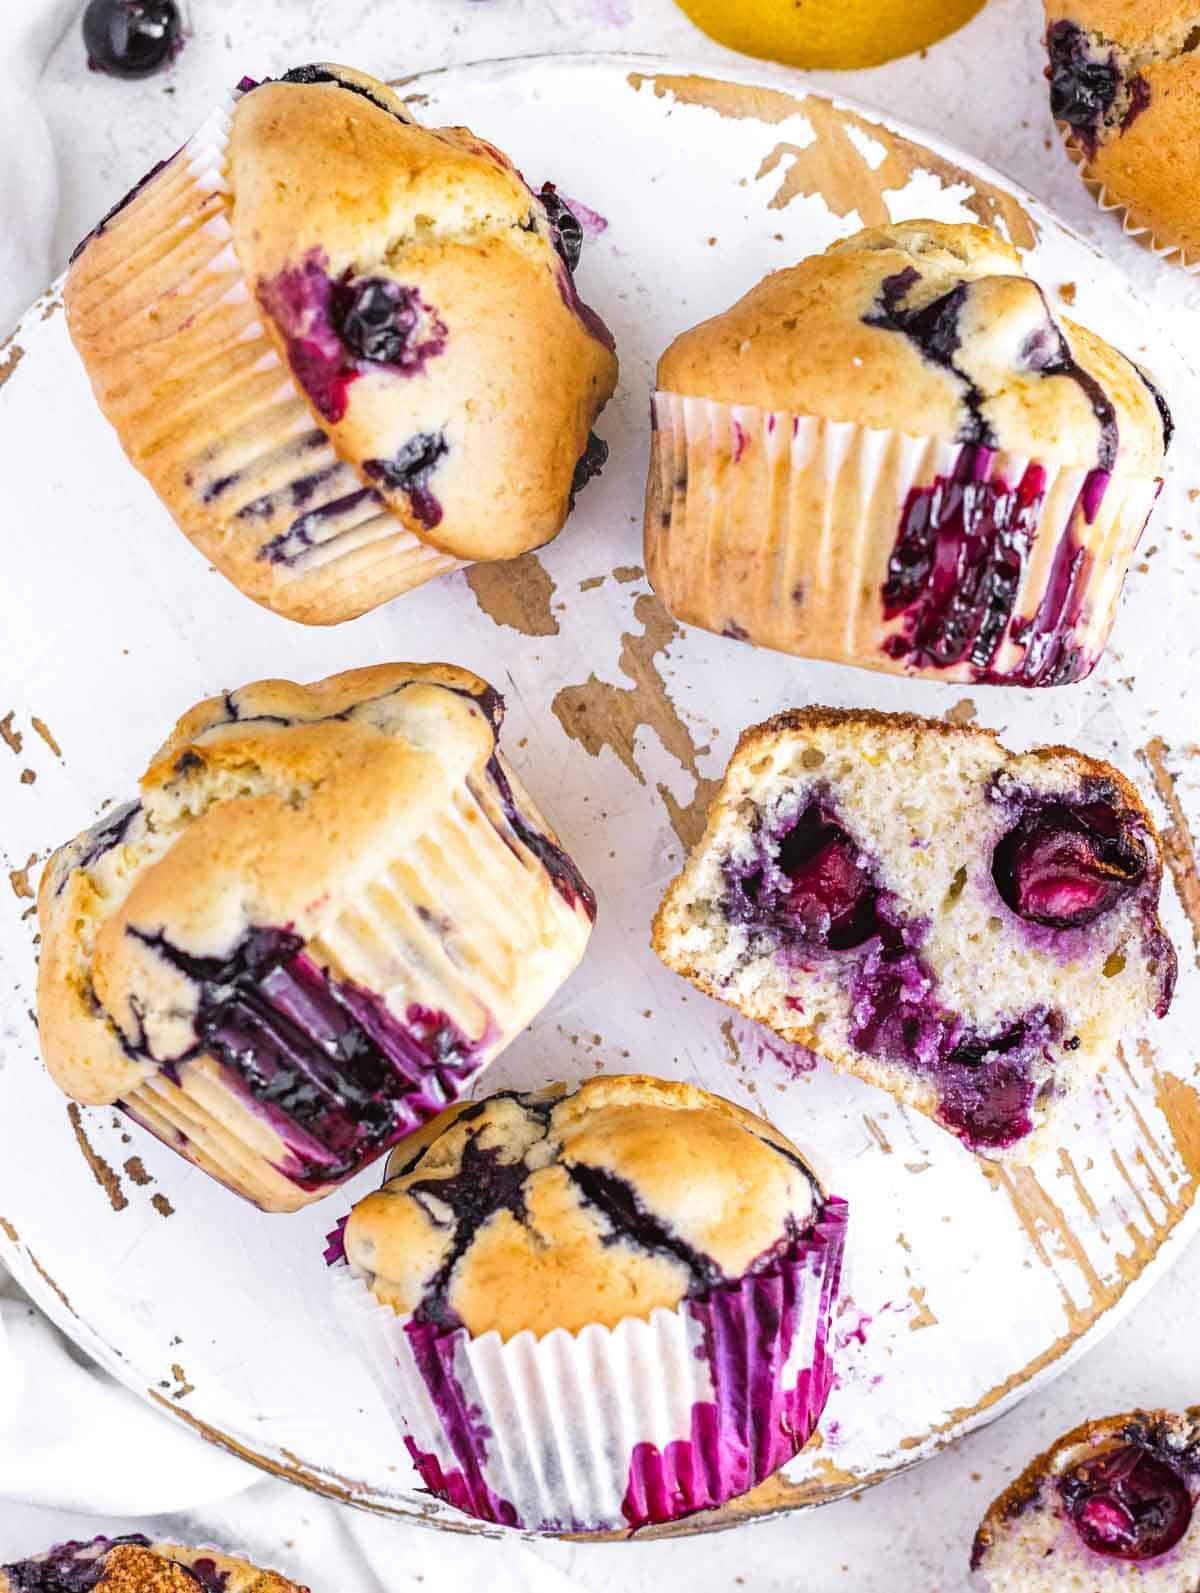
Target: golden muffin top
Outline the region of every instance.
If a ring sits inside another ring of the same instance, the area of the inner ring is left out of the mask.
[[[644,1318],[766,1265],[809,1228],[824,1198],[801,1152],[765,1121],[697,1086],[639,1075],[595,1077],[568,1093],[562,1085],[534,1094],[503,1093],[446,1111],[394,1151],[386,1184],[354,1206],[343,1235],[347,1261],[382,1303],[440,1324],[464,1326],[473,1336],[496,1330],[505,1341],[526,1329],[539,1336],[559,1327],[573,1333],[592,1322],[612,1327],[628,1316]]]
[[[1165,457],[1167,422],[1155,389],[1137,366],[1090,331],[1053,315],[1041,288],[1024,273],[1019,255],[996,233],[980,226],[914,221],[864,230],[797,264],[769,275],[729,309],[679,336],[658,362],[658,387],[679,394],[971,443],[1069,467],[1157,475]]]

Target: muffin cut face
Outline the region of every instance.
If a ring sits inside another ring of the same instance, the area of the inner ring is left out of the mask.
[[[114,1539],[98,1538],[90,1542],[72,1541],[60,1545],[34,1558],[0,1567],[0,1593],[108,1593],[222,1593],[310,1593],[305,1589],[273,1572],[260,1570],[243,1561],[210,1549],[193,1549],[171,1543],[154,1543],[139,1533]]]
[[[1177,254],[1191,267],[1200,256],[1200,226],[1187,164],[1198,124],[1194,105],[1200,85],[1200,11],[1178,0],[1137,0],[1122,5],[1112,0],[1046,0],[1046,42],[1051,110],[1085,179],[1106,206],[1124,211],[1128,231],[1148,235],[1158,253]]]
[[[611,335],[574,289],[582,230],[551,184],[536,196],[503,154],[465,129],[425,130],[386,85],[343,67],[301,67],[277,81],[243,80],[231,102],[108,214],[75,254],[65,291],[70,329],[100,403],[129,454],[191,538],[249,596],[291,617],[322,625],[350,617],[466,560],[510,558],[550,539],[560,528],[586,472],[591,426],[613,389],[617,373]]]
[[[1119,1040],[1151,1010],[1164,1014],[1173,990],[1176,958],[1156,916],[1162,868],[1153,824],[1132,787],[1111,767],[1061,747],[1012,756],[986,731],[904,716],[814,709],[786,714],[744,733],[710,814],[705,835],[656,915],[652,944],[665,962],[704,990],[921,1110],[982,1155],[1022,1152],[1058,1097],[1110,1062]]]
[[[1200,1493],[1200,1410],[1178,1413],[1138,1411],[1085,1424],[1064,1436],[1045,1454],[1037,1458],[990,1508],[975,1538],[971,1561],[975,1584],[991,1593],[1051,1593],[1083,1586],[1100,1593],[1132,1586],[1169,1593],[1190,1593],[1200,1581],[1200,1527],[1194,1518]]]
[[[497,750],[502,701],[482,680],[450,666],[396,665],[349,672],[309,687],[268,681],[211,699],[185,715],[143,779],[141,795],[53,856],[39,888],[43,949],[39,980],[39,1023],[47,1064],[60,1087],[81,1101],[117,1104],[192,1159],[270,1209],[289,1209],[321,1195],[448,1104],[546,1001],[582,955],[596,906],[590,890]]]
[[[1172,423],[1163,396],[1143,372],[1084,328],[1057,321],[1014,250],[984,228],[915,222],[868,230],[765,280],[728,311],[680,336],[660,360],[646,520],[648,570],[672,613],[737,639],[873,668],[1000,684],[1057,685],[1083,678],[1102,651],[1129,558],[1157,496]]]

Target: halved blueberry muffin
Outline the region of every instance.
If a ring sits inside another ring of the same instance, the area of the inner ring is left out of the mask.
[[[659,360],[645,520],[646,570],[665,605],[679,618],[737,640],[809,657],[943,680],[1034,686],[1066,685],[1087,676],[1104,649],[1128,566],[1157,497],[1172,423],[1158,389],[1135,364],[1086,328],[1056,317],[1015,250],[985,227],[911,221],[865,230],[761,281],[730,309],[679,335]]]
[[[510,558],[552,539],[603,450],[589,430],[616,384],[612,336],[574,289],[582,229],[551,185],[534,194],[505,155],[464,128],[421,128],[392,89],[370,77],[338,66],[307,66],[258,85],[248,78],[192,138],[107,215],[76,253],[64,289],[69,328],[100,404],[128,454],[193,543],[247,595],[290,618],[325,625],[357,615],[465,561]]]
[[[332,1253],[339,1298],[422,1479],[432,1493],[485,1520],[543,1531],[606,1531],[675,1519],[745,1492],[795,1455],[813,1433],[832,1383],[830,1315],[837,1292],[846,1221],[846,1203],[827,1193],[802,1154],[767,1122],[691,1085],[634,1075],[592,1078],[570,1093],[560,1086],[534,1094],[503,1093],[449,1111],[394,1154],[383,1189],[357,1203]]]
[[[188,1548],[174,1543],[152,1542],[140,1533],[112,1539],[101,1536],[89,1542],[65,1542],[38,1556],[0,1567],[0,1593],[107,1593],[221,1593],[306,1593],[310,1591],[274,1572],[261,1570],[242,1560],[208,1548]]]
[[[661,959],[705,991],[929,1115],[974,1150],[990,1155],[1021,1150],[1059,1097],[1110,1063],[1121,1037],[1170,1005],[1177,960],[1157,915],[1163,865],[1153,822],[1133,786],[1112,766],[1060,746],[1011,755],[990,731],[903,715],[817,708],[787,712],[743,734],[712,807],[704,836],[657,911],[652,942]]]
[[[974,1584],[990,1593],[1114,1593],[1135,1588],[1150,1593],[1192,1593],[1200,1584],[1200,1522],[1195,1517],[1200,1494],[1200,1408],[1181,1413],[1137,1411],[1083,1424],[1062,1438],[1033,1462],[990,1507],[976,1536],[971,1559]]]
[[[319,1198],[463,1094],[481,1070],[540,1010],[582,957],[594,916],[595,898],[498,749],[502,699],[478,677],[450,666],[396,664],[351,671],[308,686],[267,680],[209,699],[184,715],[142,778],[140,798],[117,809],[49,859],[40,887],[39,1027],[46,1062],[59,1087],[81,1102],[118,1105],[181,1153],[267,1210],[291,1210]]]
[[[1104,209],[1120,211],[1126,231],[1163,256],[1176,257],[1191,270],[1200,265],[1200,207],[1196,195],[1200,166],[1197,138],[1200,133],[1200,11],[1181,0],[1045,0],[1050,107],[1085,182]]]

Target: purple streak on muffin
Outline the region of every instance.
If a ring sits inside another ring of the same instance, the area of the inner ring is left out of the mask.
[[[1192,1521],[1193,1503],[1187,1481],[1168,1456],[1153,1453],[1140,1442],[1133,1442],[1082,1462],[1058,1480],[1058,1491],[1074,1529],[1088,1549],[1105,1557],[1135,1563],[1162,1557],[1180,1541]]]
[[[92,867],[107,853],[123,842],[131,826],[141,812],[141,801],[133,800],[116,808],[78,839],[86,843],[82,852],[73,859],[69,870],[65,871],[54,894],[61,894],[73,872],[86,870]]]
[[[147,172],[104,214],[100,220],[79,242],[70,254],[68,264],[74,264],[90,242],[104,232],[109,224],[119,214],[180,154],[182,150],[176,150],[173,154],[158,162]]]
[[[928,1082],[937,1093],[939,1120],[973,1149],[1012,1145],[1031,1131],[1037,1092],[1033,1077],[1036,1066],[1053,1060],[1051,1045],[1063,1042],[1062,1015],[1038,1007],[1012,1017],[989,1032],[977,1031],[940,1001],[935,974],[920,954],[929,926],[907,917],[896,898],[879,885],[877,867],[840,822],[829,799],[821,795],[775,830],[761,830],[753,858],[726,863],[725,916],[773,944],[781,963],[810,966],[816,961],[837,960],[850,1001],[849,1039],[860,1052],[906,1068]]]
[[[1164,452],[1169,452],[1174,435],[1175,424],[1172,412],[1165,396],[1149,375],[1139,366],[1135,366],[1136,372],[1153,399],[1160,416],[1162,427]]]
[[[414,516],[427,531],[435,528],[444,517],[440,501],[429,488],[431,478],[449,451],[449,446],[443,431],[415,434],[390,458],[364,460],[363,471],[372,480],[387,488],[405,493]]]
[[[295,563],[314,547],[330,537],[322,537],[316,534],[324,529],[328,534],[328,522],[358,511],[361,505],[368,502],[383,504],[379,494],[370,488],[357,488],[342,497],[321,505],[298,516],[284,531],[261,546],[256,555],[256,560],[289,565]]]
[[[493,756],[488,762],[487,773],[499,797],[504,819],[518,842],[535,857],[548,874],[557,892],[571,908],[582,908],[590,921],[595,921],[597,906],[594,893],[571,858],[560,845],[531,825],[519,808],[506,775],[497,758]],[[509,848],[515,852],[511,839],[505,830],[498,828],[498,832]]]
[[[194,1046],[176,1058],[148,1057],[178,1080],[189,1061],[208,1053],[220,1058],[226,1083],[274,1127],[290,1152],[280,1171],[303,1189],[344,1179],[457,1099],[480,1064],[491,1038],[468,1039],[446,1014],[410,1003],[401,1019],[375,993],[329,974],[303,953],[303,939],[287,929],[263,927],[250,930],[228,958],[204,958],[185,952],[158,934],[128,930],[198,986]]]
[[[349,404],[348,389],[355,380],[374,369],[410,378],[424,370],[427,361],[443,352],[448,331],[434,310],[422,300],[418,290],[382,277],[356,278],[349,269],[337,278],[330,276],[328,256],[317,246],[308,251],[299,265],[285,268],[274,277],[258,280],[257,300],[284,336],[289,367],[319,413],[332,424],[343,420]]]
[[[970,292],[970,282],[962,281],[935,300],[918,308],[908,308],[906,301],[911,291],[922,279],[920,272],[911,266],[884,278],[875,308],[862,318],[867,325],[902,334],[917,348],[925,359],[947,371],[963,385],[962,399],[968,415],[959,433],[959,442],[995,450],[999,445],[993,429],[983,414],[984,395],[970,376],[954,362],[961,344],[960,318]]]
[[[1064,377],[1076,383],[1082,390],[1096,419],[1100,434],[1096,470],[1110,473],[1115,466],[1119,445],[1119,430],[1115,407],[1100,381],[1078,363],[1063,332],[1046,306],[1046,318],[1043,326],[1030,336],[1021,352],[1021,360],[1024,367],[1044,378]],[[1046,304],[1044,293],[1038,288],[1044,307]],[[1094,519],[1094,510],[1088,513],[1088,520]]]
[[[975,284],[965,279],[928,304],[911,309],[906,302],[913,289],[923,280],[919,271],[911,266],[882,280],[876,307],[862,318],[867,325],[902,334],[932,363],[944,369],[963,384],[963,403],[969,415],[959,432],[958,441],[982,452],[999,449],[1000,442],[982,410],[987,396],[955,361],[961,346],[961,318]],[[1111,473],[1116,459],[1119,438],[1115,407],[1100,382],[1076,361],[1065,336],[1047,308],[1045,324],[1028,340],[1020,355],[1023,368],[1047,378],[1066,377],[1080,386],[1095,416],[1100,433],[1096,468]]]
[[[693,1404],[689,1437],[670,1441],[663,1450],[649,1442],[635,1446],[621,1510],[632,1528],[671,1520],[721,1504],[761,1482],[798,1453],[816,1428],[834,1380],[828,1330],[839,1283],[848,1207],[839,1197],[828,1197],[811,1228],[768,1268],[686,1302],[686,1310],[701,1325],[703,1353],[710,1370],[714,1398]],[[808,1296],[819,1290],[815,1339],[810,1355],[789,1386],[783,1379]]]

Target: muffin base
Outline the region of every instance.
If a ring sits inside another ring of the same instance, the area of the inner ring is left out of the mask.
[[[560,1328],[539,1339],[527,1331],[504,1343],[495,1332],[473,1338],[463,1327],[439,1327],[394,1313],[343,1265],[332,1272],[339,1311],[366,1358],[386,1406],[402,1430],[410,1456],[429,1491],[463,1511],[496,1524],[549,1533],[612,1532],[669,1521],[718,1505],[758,1484],[799,1452],[815,1430],[832,1384],[830,1321],[839,1283],[847,1214],[845,1201],[828,1196],[817,1220],[785,1256],[700,1298],[607,1328],[593,1323],[573,1336]]]
[[[582,958],[595,909],[590,894],[507,762],[496,751],[483,776],[464,782],[447,811],[341,911],[333,924],[289,955],[277,981],[285,988],[266,991],[265,1056],[282,1055],[295,1072],[296,1087],[264,1065],[261,1085],[212,1049],[176,1066],[156,1067],[120,1103],[128,1114],[217,1179],[268,1211],[293,1211],[325,1195],[464,1094],[480,1072],[541,1009]],[[280,1095],[315,1093],[321,1115],[315,1124],[290,1113]],[[292,1044],[297,1011],[314,1054],[310,1065]],[[367,1086],[355,1071],[364,1052],[371,1071],[386,1073],[385,1083]],[[343,1067],[350,1101],[337,1100],[336,1074]],[[365,1108],[352,1102],[366,1091]]]
[[[675,617],[728,637],[804,656],[945,681],[1027,685],[1063,684],[1085,677],[1105,646],[1126,569],[1161,488],[1160,480],[1068,469],[934,437],[922,437],[659,391],[654,396],[654,427],[645,516],[646,568],[655,590]],[[954,588],[946,590],[938,568],[943,550],[957,562]],[[912,581],[922,559],[929,568],[923,587]]]

